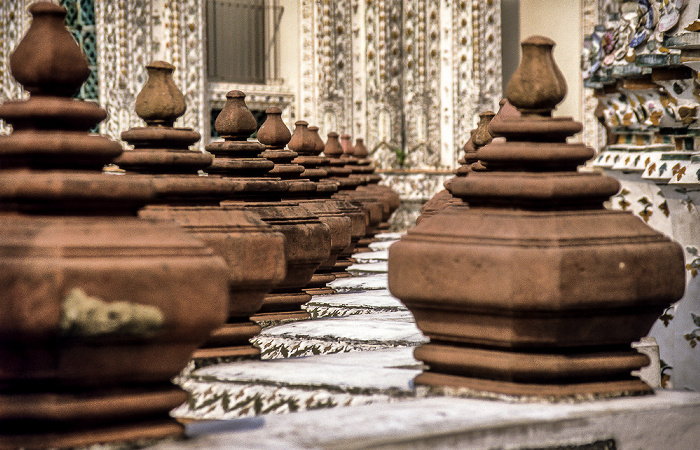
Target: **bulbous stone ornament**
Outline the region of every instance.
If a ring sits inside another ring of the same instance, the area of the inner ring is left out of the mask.
[[[234,90],[226,94],[226,103],[224,108],[215,121],[215,128],[220,135],[225,139],[227,138],[239,140],[247,139],[250,135],[256,131],[257,124],[252,113],[247,107],[245,103],[245,95],[242,91]]]
[[[570,118],[552,118],[549,114],[565,89],[559,85],[557,96],[527,86],[527,71],[558,73],[558,68],[533,66],[527,60],[508,85],[508,99],[523,115],[507,117],[489,125],[493,133],[502,137],[477,150],[477,157],[489,170],[470,172],[447,183],[448,191],[470,205],[454,205],[421,222],[389,250],[389,289],[406,304],[415,317],[417,325],[432,341],[415,350],[415,356],[430,368],[416,378],[416,384],[464,389],[471,394],[547,398],[612,396],[653,393],[652,389],[630,373],[649,363],[648,358],[629,347],[645,335],[664,309],[683,295],[685,280],[682,248],[627,212],[606,210],[602,203],[619,190],[619,182],[602,174],[577,172],[577,167],[595,154],[582,144],[568,144],[565,139],[581,130],[581,126]],[[551,50],[552,42],[541,37],[525,40],[534,53],[542,54]],[[519,95],[528,89],[537,94],[524,100]]]
[[[103,175],[100,167],[121,153],[121,146],[103,136],[89,134],[89,130],[106,116],[105,111],[95,104],[69,98],[88,76],[87,63],[61,22],[67,11],[56,3],[34,3],[28,10],[35,15],[27,35],[12,58],[13,71],[33,95],[27,101],[8,101],[0,105],[0,117],[14,127],[11,135],[0,137],[0,290],[4,293],[0,309],[0,424],[0,448],[82,447],[97,443],[128,441],[181,435],[184,428],[167,414],[188,396],[169,381],[186,366],[192,353],[226,317],[226,268],[223,259],[174,224],[145,221],[135,217],[138,209],[156,194],[148,180]]]
[[[137,96],[135,106],[136,113],[149,125],[160,125],[168,127],[172,127],[176,119],[184,114],[186,110],[186,105],[184,96],[172,79],[172,75],[175,68],[172,64],[162,61],[156,61],[146,66],[149,78]]]
[[[322,167],[328,164],[328,159],[319,155],[323,150],[324,144],[318,133],[318,127],[314,126],[309,126],[306,121],[297,121],[291,139],[288,144],[288,147],[299,155],[293,162],[304,167],[304,172],[299,176],[317,182],[327,177],[329,173]],[[326,180],[324,183],[334,183],[337,192],[337,183]]]
[[[564,99],[567,89],[564,77],[554,61],[552,53],[555,42],[548,38],[541,36],[533,36],[521,42],[522,54],[521,62],[506,88],[506,98],[520,111],[525,114],[536,114],[551,115],[551,111]]]
[[[289,130],[281,118],[282,111],[276,107],[266,109],[266,119],[261,127],[262,135],[258,131],[258,139],[260,143],[265,145],[265,150],[260,156],[272,161],[275,165],[266,175],[270,177],[279,177],[283,179],[299,180],[300,174],[304,172],[304,167],[293,162],[293,159],[297,157],[297,153],[289,149],[285,149],[287,142],[289,142],[292,136]],[[315,192],[315,186],[307,180],[302,182],[290,183],[290,189],[287,193],[304,194],[309,194]]]
[[[65,13],[52,6],[47,2],[38,2],[31,4],[28,10],[33,16],[33,23],[10,57],[10,67],[13,77],[28,91],[33,95],[51,95],[68,97],[76,93],[90,74],[87,62],[78,45],[64,24]]]
[[[115,162],[129,174],[149,174],[159,197],[138,212],[142,218],[173,221],[195,236],[208,244],[228,265],[229,306],[227,322],[212,333],[202,347],[195,352],[194,357],[227,361],[259,357],[260,351],[250,343],[250,339],[260,332],[260,326],[250,321],[250,317],[261,308],[264,296],[285,277],[284,238],[282,234],[274,231],[253,212],[221,208],[219,202],[244,191],[269,188],[275,185],[274,181],[249,179],[243,180],[214,176],[200,177],[197,170],[206,169],[213,161],[212,154],[189,149],[190,145],[199,140],[200,135],[189,128],[176,128],[171,125],[185,110],[184,106],[175,111],[169,105],[169,98],[184,98],[172,79],[174,66],[164,62],[155,62],[146,67],[162,67],[158,72],[163,79],[154,84],[151,77],[137,97],[137,114],[148,123],[148,127],[135,127],[122,133],[122,139],[133,145],[135,150],[126,150]],[[150,108],[138,108],[139,103]]]
[[[365,144],[364,143],[364,139],[362,138],[357,138],[356,141],[355,145],[353,149],[353,154],[356,158],[363,159],[368,158],[369,156],[369,152]]]

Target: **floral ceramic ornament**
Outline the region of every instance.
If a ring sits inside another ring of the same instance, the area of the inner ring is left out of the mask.
[[[632,48],[636,48],[647,40],[654,26],[654,18],[655,20],[654,10],[651,6],[649,0],[638,0],[639,16],[638,14],[639,20],[636,27],[636,31],[629,45]]]
[[[679,20],[681,11],[686,7],[686,0],[662,0],[659,10],[660,15],[657,28],[658,32],[665,32],[670,30],[677,25]]]
[[[591,76],[599,66],[599,64],[594,68],[595,59],[596,51],[593,46],[593,36],[589,35],[584,38],[584,43],[581,55],[581,64],[580,64],[582,75],[582,79],[586,80],[590,78]]]
[[[615,31],[617,37],[614,54],[615,56],[615,60],[622,60],[625,56],[632,40],[635,34],[635,25],[638,21],[638,12],[636,9],[631,11],[623,11],[619,24]]]

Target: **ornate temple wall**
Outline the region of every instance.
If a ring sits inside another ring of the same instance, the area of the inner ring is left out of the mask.
[[[98,102],[110,113],[100,131],[117,139],[122,131],[141,122],[133,113],[134,98],[146,79],[145,64],[159,58],[176,65],[175,81],[185,93],[188,109],[177,125],[191,127],[203,134],[202,147],[208,141],[211,129],[211,111],[223,106],[226,92],[237,88],[247,93],[247,105],[260,112],[272,105],[282,107],[284,121],[290,126],[300,118],[319,125],[323,135],[332,130],[363,138],[390,183],[417,207],[443,187],[441,182],[450,175],[480,111],[495,110],[502,91],[501,32],[500,0],[431,1],[427,0],[279,0],[270,3],[280,15],[273,31],[266,31],[268,40],[274,37],[278,44],[278,69],[274,76],[259,84],[210,81],[207,74],[207,8],[205,0],[168,1],[164,0],[59,0],[69,8],[69,25],[75,26],[74,34],[95,64],[87,98]],[[3,0],[0,15],[1,53],[8,55],[28,24],[27,0]],[[22,92],[10,78],[7,56],[0,60],[1,99],[18,98]]]
[[[365,137],[369,149],[382,168],[423,170],[452,169],[458,157],[458,151],[467,140],[477,112],[496,107],[501,94],[501,75],[500,1],[357,0],[324,1],[300,0],[301,54],[300,117],[319,124],[322,134],[332,130]]]
[[[146,80],[146,64],[157,59],[167,60],[176,66],[175,81],[185,94],[188,109],[185,115],[178,123],[204,133],[208,123],[206,78],[203,64],[204,40],[203,2],[199,0],[186,0],[174,2],[163,0],[113,0],[107,1],[79,0],[63,0],[58,2],[68,7],[67,22],[91,61],[95,63],[95,75],[88,81],[89,95],[82,97],[97,101],[108,111],[109,118],[101,124],[101,131],[116,139],[122,131],[140,122],[132,110],[136,95]],[[22,97],[21,88],[13,80],[9,71],[9,55],[28,26],[29,16],[26,10],[31,0],[2,0],[0,11],[0,78],[2,85],[0,100]]]

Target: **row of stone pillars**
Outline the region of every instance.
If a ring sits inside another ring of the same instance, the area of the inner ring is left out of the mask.
[[[309,318],[301,306],[316,293],[328,293],[327,282],[346,275],[352,252],[366,247],[399,204],[397,195],[381,185],[361,140],[352,147],[349,138],[330,133],[326,142],[305,122],[297,122],[293,135],[281,121],[279,108],[271,108],[254,141],[255,121],[239,91],[231,91],[215,126],[224,140],[207,145],[207,154],[188,149],[201,137],[190,129],[172,127],[187,106],[170,76],[175,67],[163,62],[149,64],[149,80],[137,99],[136,112],[147,124],[127,131],[121,137],[135,149],[123,152],[121,144],[87,132],[107,115],[99,106],[69,98],[88,77],[86,61],[63,24],[65,10],[50,2],[32,4],[33,25],[10,59],[14,76],[32,94],[28,100],[1,104],[0,117],[14,127],[11,135],[0,138],[0,285],[4,294],[0,317],[0,421],[14,425],[0,432],[0,447],[62,447],[180,435],[183,428],[166,414],[186,399],[169,381],[194,357],[209,360],[257,358],[259,351],[248,342],[265,324]],[[575,169],[594,155],[586,146],[565,142],[582,127],[570,119],[550,117],[567,89],[551,57],[552,41],[537,36],[523,42],[523,61],[510,84],[500,116],[487,114],[468,145],[460,176],[448,182],[446,200],[390,250],[390,291],[405,303],[430,341],[415,352],[430,367],[415,382],[482,393],[543,397],[610,396],[651,393],[648,386],[628,374],[648,361],[628,348],[643,335],[663,308],[683,294],[683,260],[679,247],[628,214],[603,210],[602,203],[619,188],[615,179]]]

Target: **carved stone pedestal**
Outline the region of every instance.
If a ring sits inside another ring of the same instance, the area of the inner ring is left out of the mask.
[[[649,363],[646,357],[630,349],[630,344],[645,335],[663,309],[682,296],[684,285],[682,248],[628,213],[603,209],[603,202],[620,189],[618,181],[597,173],[580,173],[575,168],[593,156],[593,150],[581,144],[566,144],[566,138],[580,131],[582,126],[569,118],[551,118],[551,111],[563,98],[567,88],[550,55],[554,42],[539,36],[523,41],[523,59],[507,88],[507,98],[524,116],[504,119],[491,128],[505,138],[478,149],[476,157],[488,167],[488,171],[474,171],[450,181],[447,190],[470,205],[450,207],[423,221],[389,249],[389,285],[391,292],[405,303],[431,342],[416,350],[416,356],[431,368],[415,379],[418,384],[464,388],[469,390],[528,397],[608,396],[651,393],[652,389],[629,373]]]
[[[8,101],[0,106],[0,118],[13,126],[12,135],[0,137],[0,287],[3,297],[0,312],[0,448],[46,448],[88,446],[92,444],[158,438],[182,435],[182,427],[167,414],[188,397],[169,381],[185,367],[193,352],[226,317],[226,268],[223,259],[173,224],[138,219],[135,212],[155,195],[148,180],[103,175],[100,168],[122,152],[120,144],[87,132],[108,115],[97,104],[70,99],[89,75],[87,61],[64,25],[65,8],[43,1],[28,8],[34,17],[30,29],[9,60],[14,77],[32,94],[28,101]]]

